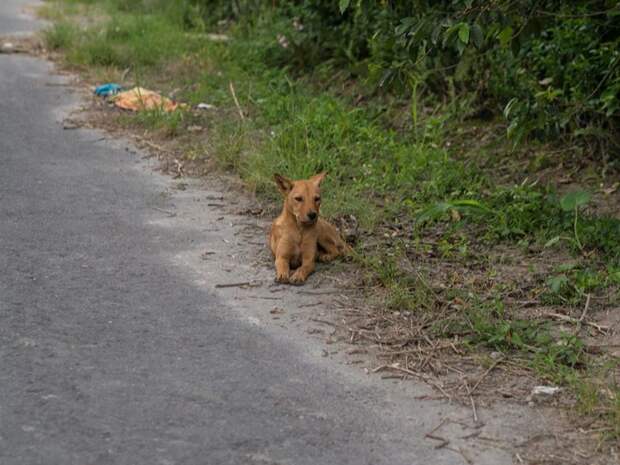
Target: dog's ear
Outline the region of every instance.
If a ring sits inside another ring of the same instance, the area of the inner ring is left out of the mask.
[[[286,195],[292,190],[293,186],[293,182],[289,179],[279,174],[274,174],[274,179],[276,183],[278,188],[282,194]]]
[[[319,186],[324,179],[327,175],[328,173],[324,171],[316,175],[311,177],[310,180],[312,182],[316,185]]]

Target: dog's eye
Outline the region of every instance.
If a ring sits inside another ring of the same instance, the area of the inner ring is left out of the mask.
[[[321,197],[317,196],[313,199],[317,202],[317,203],[321,201]]]
[[[298,202],[302,202],[303,201],[303,197],[299,196],[297,196],[293,198]]]

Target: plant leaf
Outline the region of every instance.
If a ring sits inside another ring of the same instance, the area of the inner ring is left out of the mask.
[[[466,23],[461,23],[458,30],[458,36],[460,41],[464,44],[468,44],[469,42],[470,32],[470,28],[468,24]]]
[[[501,47],[505,47],[508,45],[512,38],[513,29],[509,26],[507,26],[500,32],[498,36]]]
[[[560,206],[564,212],[565,211],[570,212],[581,206],[585,205],[589,202],[591,198],[591,194],[586,191],[573,191],[563,196],[560,201]]]
[[[558,242],[562,238],[559,236],[555,236],[544,244],[545,249],[546,248],[550,247]]]
[[[345,12],[348,8],[350,4],[350,0],[340,0],[339,3],[339,7],[341,14]]]
[[[563,287],[567,285],[568,283],[568,278],[564,275],[560,275],[552,277],[548,280],[548,284],[552,292],[556,294],[559,294]]]
[[[477,48],[480,48],[483,44],[484,39],[484,35],[482,30],[480,26],[476,23],[472,26],[471,31],[471,37],[474,44]]]

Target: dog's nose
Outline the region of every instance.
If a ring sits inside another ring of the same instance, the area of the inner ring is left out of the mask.
[[[315,212],[309,212],[307,216],[308,216],[308,219],[312,221],[316,220],[317,216],[317,213]]]

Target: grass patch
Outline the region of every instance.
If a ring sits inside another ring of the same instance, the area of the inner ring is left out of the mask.
[[[44,31],[44,39],[47,46],[51,51],[67,50],[72,47],[77,35],[77,32],[74,24],[65,21],[55,22],[52,27]]]

